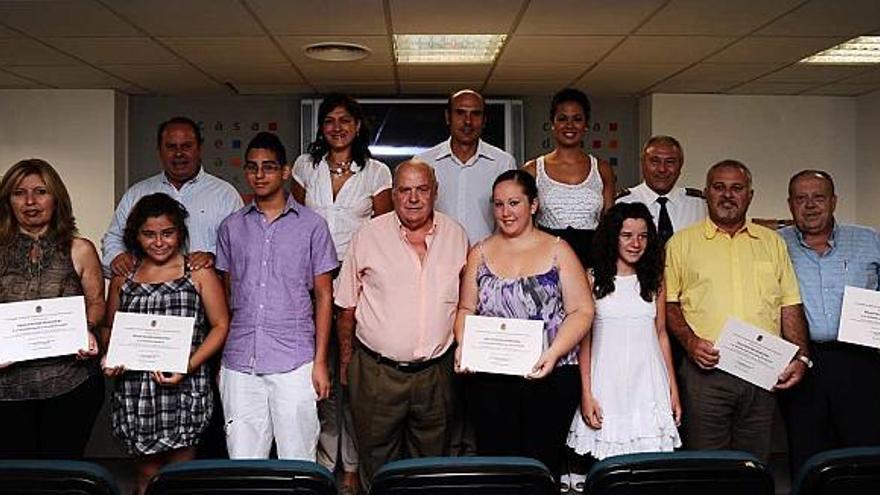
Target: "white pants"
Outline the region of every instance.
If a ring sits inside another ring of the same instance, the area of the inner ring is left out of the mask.
[[[231,459],[269,458],[273,437],[276,443],[278,458],[316,461],[316,448],[320,430],[316,403],[317,397],[311,381],[313,366],[311,362],[289,372],[260,375],[243,373],[221,367],[220,380],[220,392],[225,415],[225,428],[229,455]]]

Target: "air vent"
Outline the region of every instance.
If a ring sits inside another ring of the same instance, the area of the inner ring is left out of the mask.
[[[364,46],[355,43],[337,42],[323,42],[305,46],[303,49],[307,57],[317,60],[336,62],[354,61],[361,60],[371,55],[371,50]]]

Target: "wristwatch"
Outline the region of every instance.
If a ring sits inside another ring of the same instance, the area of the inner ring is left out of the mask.
[[[814,364],[812,360],[808,357],[805,355],[799,355],[796,359],[804,363],[808,369],[812,368]]]

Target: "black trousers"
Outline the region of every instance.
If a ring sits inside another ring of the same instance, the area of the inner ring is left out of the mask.
[[[82,458],[96,418],[104,399],[104,376],[97,373],[71,391],[56,397],[44,399],[9,401],[0,401],[0,459],[50,459],[76,460]]]
[[[477,454],[487,456],[523,456],[536,459],[544,463],[558,479],[561,473],[566,438],[576,409],[580,401],[581,386],[578,365],[565,365],[557,368],[547,377],[540,380],[530,380],[520,377],[479,373],[467,376],[466,389],[467,399],[476,437]]]
[[[577,229],[570,227],[563,229],[554,229],[538,225],[541,230],[546,232],[551,235],[557,236],[568,243],[575,252],[584,268],[586,269],[593,266],[592,251],[593,251],[592,240],[596,230]]]
[[[835,448],[880,445],[880,351],[866,347],[837,342],[829,343],[812,343],[810,355],[815,365],[798,385],[780,395],[780,404],[787,423],[790,463],[793,477],[809,457],[822,451]]]

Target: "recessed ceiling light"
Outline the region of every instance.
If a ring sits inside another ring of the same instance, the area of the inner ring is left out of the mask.
[[[485,64],[492,63],[497,56],[507,36],[503,34],[402,34],[394,36],[394,47],[396,60],[400,64]]]
[[[880,36],[860,36],[805,58],[799,63],[823,65],[867,65],[880,63]]]
[[[317,60],[338,62],[345,61],[355,61],[363,59],[367,57],[371,54],[371,50],[365,46],[354,43],[342,42],[322,42],[304,46],[303,49],[307,57]]]

